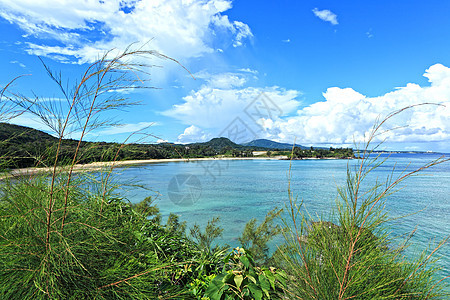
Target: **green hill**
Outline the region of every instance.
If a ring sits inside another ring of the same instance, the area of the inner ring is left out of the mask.
[[[242,144],[243,146],[258,147],[273,149],[286,150],[290,150],[292,149],[294,145],[292,144],[275,142],[275,141],[264,139],[257,139],[250,142]],[[305,146],[299,145],[295,145],[295,147],[298,147],[302,149],[307,149],[310,148]]]
[[[22,126],[4,123],[0,123],[0,153],[1,163],[0,168],[11,168],[35,166],[37,161],[49,154],[49,149],[52,149],[57,143],[58,139],[42,131]]]
[[[249,148],[242,145],[237,144],[233,142],[227,138],[223,137],[219,137],[221,138],[214,138],[207,142],[199,143],[194,143],[187,145],[190,146],[201,146],[210,147],[215,150],[219,151],[225,148],[240,149],[247,149]]]
[[[0,141],[5,142],[12,142],[20,144],[46,141],[54,141],[58,139],[42,131],[23,126],[5,123],[0,123]]]
[[[214,138],[207,142],[200,143],[182,144],[165,143],[159,144],[130,144],[122,145],[117,143],[99,142],[82,142],[77,156],[76,163],[88,163],[101,161],[124,160],[163,159],[170,158],[196,158],[220,156],[243,157],[253,157],[253,151],[265,151],[277,149],[290,152],[292,145],[261,139],[242,145],[237,144],[224,137]],[[53,166],[57,149],[58,139],[42,131],[22,126],[4,123],[0,123],[0,169],[8,169],[41,166]],[[352,149],[335,149],[331,150],[319,148],[311,149],[300,145],[296,145],[293,158],[312,157],[352,157]],[[61,145],[58,156],[59,165],[70,164],[78,144],[77,140],[63,139]]]
[[[99,161],[156,159],[175,158],[185,158],[212,157],[218,155],[224,155],[237,157],[242,156],[250,157],[253,150],[261,149],[257,147],[247,147],[236,144],[226,138],[216,138],[204,143],[194,143],[186,145],[169,143],[155,144],[130,144],[122,145],[117,143],[97,142],[82,142],[77,159],[76,163],[89,163]],[[0,123],[0,169],[8,169],[41,166],[48,166],[53,165],[58,139],[44,132],[32,128],[4,123]],[[77,146],[78,141],[65,138],[62,142],[59,154],[59,160],[60,164],[66,164],[71,162]]]

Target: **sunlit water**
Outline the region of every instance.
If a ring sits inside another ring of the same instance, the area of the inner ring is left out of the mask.
[[[227,161],[211,160],[213,161],[156,163],[119,169],[117,179],[123,183],[137,182],[147,189],[132,188],[124,189],[122,194],[132,202],[137,202],[148,196],[153,196],[164,217],[171,213],[175,213],[190,226],[194,224],[206,225],[207,221],[216,216],[220,216],[220,225],[225,229],[220,242],[234,246],[238,245],[237,239],[248,221],[252,218],[263,219],[267,212],[275,207],[284,207],[288,202],[288,181],[289,161],[275,160],[231,160]],[[413,244],[408,250],[407,255],[412,256],[450,235],[450,163],[445,163],[431,168],[414,177],[408,179],[401,184],[402,189],[388,198],[386,208],[391,218],[417,213],[391,223],[392,235],[400,235],[409,233],[417,226],[417,231],[412,240]],[[291,188],[294,195],[303,201],[304,208],[313,216],[328,218],[337,198],[337,187],[345,185],[347,165],[358,164],[359,160],[301,160],[292,162]],[[376,178],[383,180],[392,173],[393,165],[397,166],[394,175],[399,175],[401,170],[416,168],[439,157],[435,154],[394,154],[368,178],[368,183],[373,184]],[[184,196],[181,205],[174,204],[181,199],[169,194],[174,191],[173,176],[180,175],[178,180],[194,175],[190,190],[186,187],[180,187],[180,196]],[[444,267],[440,275],[449,275],[450,267],[449,243],[440,253],[443,257],[439,264]]]

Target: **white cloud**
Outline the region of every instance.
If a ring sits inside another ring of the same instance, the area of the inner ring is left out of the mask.
[[[135,85],[131,85],[131,86],[124,88],[119,88],[108,90],[108,92],[115,93],[119,93],[125,95],[131,94],[140,90],[139,86]]]
[[[440,105],[420,105],[400,113],[386,123],[385,129],[399,128],[380,136],[380,140],[386,138],[390,142],[408,144],[415,147],[417,143],[430,142],[440,143],[441,151],[449,148],[441,145],[450,143],[450,68],[436,64],[426,70],[424,75],[430,82],[429,87],[411,83],[378,97],[368,97],[350,88],[329,87],[323,95],[325,100],[301,108],[297,98],[301,92],[293,90],[286,90],[279,87],[268,87],[264,88],[246,87],[217,88],[206,84],[183,98],[183,103],[174,106],[163,114],[174,118],[190,126],[179,138],[180,140],[197,141],[205,134],[200,128],[207,130],[215,136],[223,135],[225,129],[230,128],[230,124],[237,120],[241,130],[247,125],[256,134],[255,138],[267,138],[283,142],[293,142],[295,138],[299,144],[353,145],[354,142],[360,143],[364,141],[376,121],[397,110],[413,105],[428,103],[434,103]],[[280,108],[281,112],[268,117],[252,119],[245,113],[247,108],[262,92]]]
[[[212,17],[212,23],[217,26],[227,30],[231,31],[234,37],[233,47],[243,46],[243,39],[254,37],[248,25],[242,22],[238,21],[230,22],[228,16],[224,15],[216,15]]]
[[[408,106],[424,103],[438,103],[442,106],[432,105],[421,105],[405,111],[394,117],[386,124],[385,129],[403,127],[386,133],[382,138],[387,138],[389,142],[412,142],[449,141],[450,137],[450,69],[440,64],[436,64],[430,67],[423,75],[429,79],[430,86],[422,87],[416,84],[410,83],[391,92],[378,97],[367,97],[350,88],[330,87],[324,94],[325,101],[317,102],[299,110],[295,117],[279,118],[275,120],[265,120],[264,124],[266,137],[280,141],[291,142],[296,138],[298,143],[309,144],[325,143],[330,144],[353,144],[353,142],[363,142],[365,136],[371,129],[377,118],[386,116],[390,113]]]
[[[18,61],[10,61],[11,64],[16,64],[23,68],[26,68],[26,65]]]
[[[169,56],[179,59],[197,57],[214,51],[212,44],[213,40],[230,37],[234,47],[243,45],[244,40],[252,36],[250,28],[245,24],[239,21],[231,21],[223,13],[231,8],[231,0],[144,0],[140,1],[126,0],[99,1],[95,0],[80,1],[72,0],[60,1],[38,0],[34,1],[22,0],[11,1],[0,0],[0,16],[8,21],[17,25],[26,32],[25,37],[32,36],[39,38],[41,43],[28,43],[27,51],[32,54],[51,57],[63,61],[74,61],[81,63],[94,61],[107,50],[117,48],[122,50],[131,43],[151,41],[149,47],[157,50]]]
[[[246,78],[242,74],[232,73],[209,74],[208,72],[203,71],[195,74],[194,73],[194,77],[205,80],[210,87],[218,88],[223,89],[229,89],[235,87],[241,87],[247,82]]]
[[[236,37],[235,41],[233,44],[234,47],[242,46],[243,44],[243,40],[249,37],[253,36],[249,26],[246,24],[242,22],[238,21],[234,21],[232,26],[228,27],[233,29],[233,33],[235,33]]]
[[[337,19],[337,15],[332,12],[329,10],[319,10],[316,8],[315,8],[311,11],[313,11],[314,15],[324,21],[329,22],[333,25],[337,25],[338,23]]]
[[[191,125],[185,129],[183,133],[178,136],[178,142],[184,144],[198,142],[203,142],[208,141],[212,138],[210,134],[205,132],[201,129],[195,126],[196,125]]]
[[[282,42],[286,43],[290,43],[292,41],[289,39],[284,39],[286,40],[282,40]]]
[[[248,68],[242,68],[237,70],[241,72],[250,73],[256,75],[259,73],[257,70],[255,70]]]
[[[242,87],[239,85],[232,85],[237,81],[234,78],[235,74],[229,73],[218,76],[222,79],[220,86],[213,85],[219,81],[212,80],[195,91],[191,91],[190,94],[183,98],[184,103],[175,105],[170,110],[163,112],[164,115],[172,117],[179,120],[185,124],[190,124],[204,128],[213,128],[219,130],[224,129],[235,117],[246,118],[244,122],[255,123],[255,121],[245,114],[246,108],[250,105],[263,93],[272,104],[277,106],[278,115],[285,114],[295,111],[299,104],[297,97],[300,92],[293,90],[286,90],[277,86],[261,88],[255,87]]]

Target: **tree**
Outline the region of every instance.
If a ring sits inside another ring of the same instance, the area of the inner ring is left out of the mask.
[[[264,220],[257,226],[257,219],[253,218],[246,224],[242,234],[238,239],[242,247],[250,252],[255,261],[259,264],[267,264],[269,260],[269,250],[268,243],[276,236],[280,234],[282,229],[279,225],[275,224],[275,221],[280,215],[283,210],[275,208],[268,212]]]

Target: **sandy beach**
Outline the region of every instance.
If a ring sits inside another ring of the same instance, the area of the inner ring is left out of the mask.
[[[211,157],[203,158],[186,158],[158,159],[136,160],[131,160],[111,162],[97,162],[86,164],[75,164],[73,170],[74,172],[93,171],[101,170],[105,168],[117,168],[129,166],[155,163],[178,162],[187,162],[209,160],[274,160],[287,159],[287,156],[275,156],[273,157],[227,157],[215,158]],[[53,168],[49,167],[34,167],[28,168],[15,169],[8,172],[0,176],[0,180],[6,177],[10,177],[27,176],[38,174],[47,173],[51,172]],[[58,167],[59,171],[63,168],[68,169],[67,165],[66,167]]]
[[[288,156],[280,156],[266,157],[254,156],[252,157],[217,157],[195,158],[182,158],[160,159],[132,160],[109,162],[95,162],[87,164],[76,164],[73,168],[73,172],[94,171],[105,169],[126,167],[128,166],[148,164],[157,163],[178,162],[206,161],[211,160],[289,160]],[[33,167],[29,168],[25,168],[15,169],[0,175],[0,181],[6,177],[11,177],[28,176],[45,173],[50,173],[53,168],[49,167]],[[305,157],[300,160],[305,160],[336,159],[338,158],[323,158]],[[68,169],[68,165],[64,167],[58,167],[58,172],[64,169]],[[351,159],[350,157],[345,159]]]

